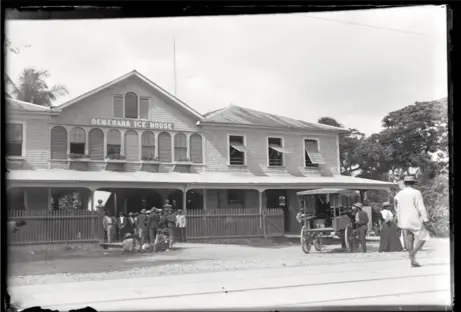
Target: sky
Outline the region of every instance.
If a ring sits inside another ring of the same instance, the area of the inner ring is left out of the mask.
[[[61,104],[123,75],[135,69],[201,113],[207,112],[233,104],[284,116],[314,122],[325,116],[334,118],[349,128],[356,128],[368,135],[380,131],[382,118],[388,113],[419,101],[436,100],[447,96],[447,63],[446,10],[444,6],[422,6],[401,8],[317,13],[168,18],[86,20],[6,21],[6,37],[17,46],[24,46],[18,54],[7,54],[6,71],[15,81],[25,67],[49,70],[49,84],[63,84],[69,89],[70,94],[59,98],[54,104]],[[174,59],[176,59],[176,94],[174,84]]]

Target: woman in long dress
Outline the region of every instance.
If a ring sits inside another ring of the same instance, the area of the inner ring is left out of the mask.
[[[380,239],[380,243],[379,252],[397,252],[404,251],[400,240],[400,234],[397,227],[396,223],[394,221],[394,216],[390,209],[391,209],[392,205],[388,202],[382,204],[383,206],[381,212],[382,217],[384,221],[381,230]]]

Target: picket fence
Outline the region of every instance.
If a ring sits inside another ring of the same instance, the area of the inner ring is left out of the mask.
[[[101,242],[104,238],[101,216],[98,212],[81,210],[52,211],[16,210],[8,211],[8,221],[14,221],[22,219],[28,223],[18,232],[8,237],[9,244],[36,244]],[[187,210],[186,240],[192,242],[196,240],[241,238],[262,237],[275,237],[284,235],[284,226],[283,211],[279,209],[264,209],[261,213],[258,208],[253,209],[219,208],[221,209]]]

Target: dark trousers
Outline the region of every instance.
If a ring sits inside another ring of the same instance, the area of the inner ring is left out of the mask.
[[[157,232],[157,228],[151,228],[148,230],[149,234],[149,244],[154,244]]]
[[[358,234],[360,243],[362,248],[362,251],[365,252],[367,251],[366,242],[367,226],[365,225],[361,225],[363,226],[358,226],[357,229]]]
[[[176,231],[175,239],[180,242],[185,242],[186,238],[185,232],[185,228],[180,228],[178,227],[175,229]]]

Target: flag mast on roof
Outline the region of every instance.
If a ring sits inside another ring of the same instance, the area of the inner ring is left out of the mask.
[[[173,59],[174,81],[174,93],[175,97],[177,95],[176,82],[176,57],[175,40],[175,35],[173,38]]]

